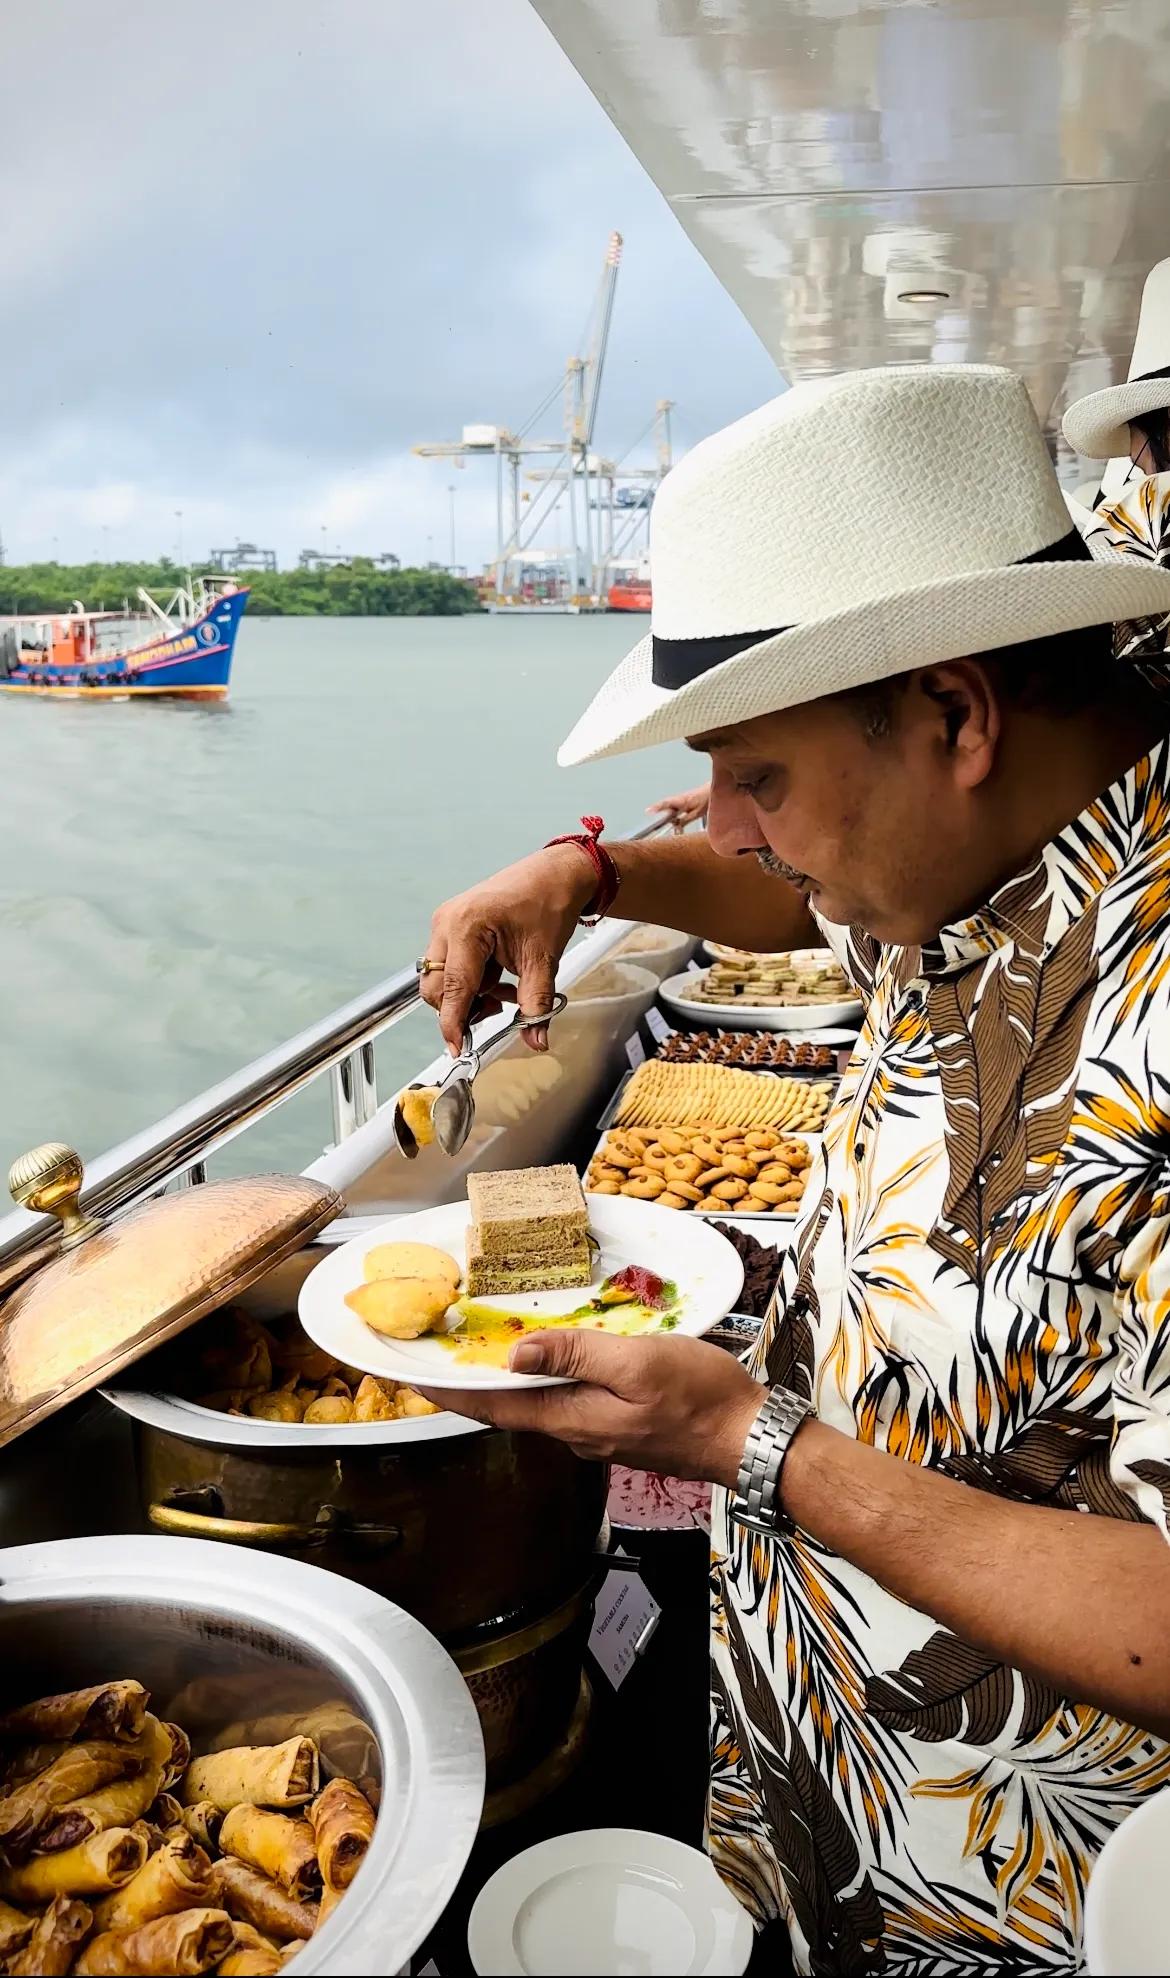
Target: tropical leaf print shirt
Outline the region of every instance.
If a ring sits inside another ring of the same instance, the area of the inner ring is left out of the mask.
[[[866,1001],[865,1021],[808,1187],[774,1308],[756,1347],[755,1372],[810,1396],[827,1424],[900,1457],[1016,1500],[1170,1525],[1170,739],[1102,795],[981,911],[922,950],[884,949],[856,930],[824,929]],[[713,1756],[708,1839],[722,1876],[758,1918],[786,1917],[798,1969],[823,1973],[1067,1972],[1078,1968],[1085,1883],[1098,1847],[1137,1801],[1170,1781],[1170,1746],[980,1654],[807,1536],[767,1539],[731,1523],[720,1491],[713,1511]]]
[[[1170,566],[1170,472],[1140,479],[1127,487],[1116,501],[1108,502],[1091,511],[1081,510],[1078,522],[1091,553],[1099,560],[1136,558]],[[1166,649],[1169,621],[1148,619],[1118,625],[1115,644],[1117,657],[1137,662],[1152,661],[1157,668]],[[1157,682],[1164,686],[1164,671]]]

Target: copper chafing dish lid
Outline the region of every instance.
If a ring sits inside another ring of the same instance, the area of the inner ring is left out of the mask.
[[[15,1163],[9,1175],[10,1192],[22,1206],[56,1215],[63,1226],[55,1255],[0,1303],[0,1447],[225,1302],[301,1248],[345,1206],[336,1192],[301,1176],[265,1175],[213,1182],[149,1201],[113,1222],[100,1223],[81,1212],[82,1162],[70,1148],[55,1144],[36,1149]]]

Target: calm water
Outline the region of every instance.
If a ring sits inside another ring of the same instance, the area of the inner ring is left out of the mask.
[[[46,1138],[66,1138],[91,1157],[419,953],[435,903],[597,809],[614,828],[633,821],[651,798],[695,781],[695,765],[680,748],[561,772],[554,751],[594,689],[647,622],[613,617],[515,622],[479,616],[461,620],[245,621],[227,706],[68,704],[0,697],[0,783],[5,831],[0,873],[0,953],[5,999],[0,1114],[0,1160]],[[265,1134],[264,1157],[304,1165],[328,1138],[325,1088],[279,1113]],[[419,1012],[379,1047],[380,1074],[393,1078],[433,1052],[433,1019]]]

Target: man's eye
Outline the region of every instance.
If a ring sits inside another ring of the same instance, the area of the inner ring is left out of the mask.
[[[738,793],[750,797],[755,796],[763,787],[766,780],[765,776],[761,775],[751,779],[735,778],[735,788]]]

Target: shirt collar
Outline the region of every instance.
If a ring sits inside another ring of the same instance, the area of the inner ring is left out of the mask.
[[[1025,870],[997,890],[983,909],[942,929],[921,951],[921,974],[929,978],[958,971],[1002,948],[1016,944],[1041,963],[1105,888],[1154,840],[1170,834],[1170,737],[1164,738],[1056,835]]]

